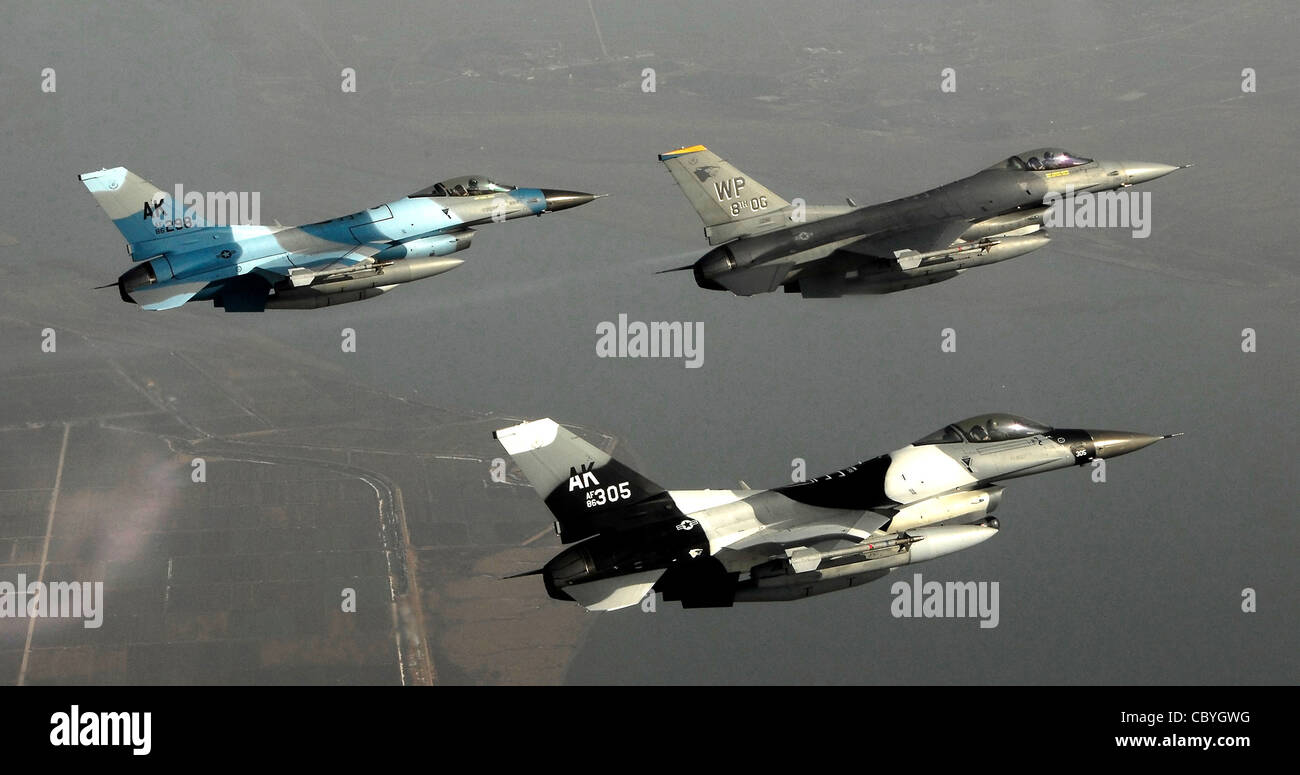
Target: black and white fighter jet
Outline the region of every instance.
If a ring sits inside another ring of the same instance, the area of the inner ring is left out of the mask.
[[[567,547],[541,569],[523,575],[541,574],[550,597],[578,602],[590,610],[612,610],[635,605],[652,590],[687,607],[729,606],[738,601],[791,600],[852,587],[887,575],[892,569],[969,548],[997,534],[998,521],[990,515],[1000,503],[1005,480],[1123,455],[1169,437],[1117,431],[1060,429],[1009,414],[991,413],[951,424],[905,447],[815,479],[768,490],[743,489],[668,491],[548,418],[501,429],[494,434],[555,517],[556,532]]]

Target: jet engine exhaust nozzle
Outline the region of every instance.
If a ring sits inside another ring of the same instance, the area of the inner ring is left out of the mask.
[[[729,248],[724,245],[709,252],[695,263],[693,273],[698,286],[704,289],[713,290],[727,290],[715,278],[736,268],[737,263]]]
[[[130,294],[141,288],[157,283],[157,278],[150,262],[144,262],[133,267],[121,275],[117,283],[120,296],[124,302],[135,303]]]

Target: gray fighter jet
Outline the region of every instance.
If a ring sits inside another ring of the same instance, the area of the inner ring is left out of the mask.
[[[554,515],[557,534],[569,546],[539,570],[519,575],[541,575],[551,598],[576,601],[590,610],[611,610],[635,605],[652,589],[688,607],[730,606],[737,601],[791,600],[852,587],[886,576],[892,569],[969,548],[995,535],[1000,524],[990,515],[1000,503],[1005,480],[1124,455],[1167,437],[1128,432],[1060,429],[1009,414],[992,413],[951,424],[903,448],[815,479],[772,489],[667,491],[548,418],[507,427],[494,434]]]
[[[1043,226],[1052,198],[1085,195],[1104,197],[1097,206],[1115,212],[1128,206],[1115,190],[1156,179],[1180,168],[1160,163],[1094,161],[1056,148],[1043,148],[1012,156],[964,179],[909,197],[862,208],[850,201],[840,206],[793,205],[699,144],[659,155],[701,218],[709,244],[718,246],[690,266],[700,287],[747,296],[782,289],[809,297],[888,293],[948,280],[972,267],[1004,261],[1045,246],[1050,239]]]

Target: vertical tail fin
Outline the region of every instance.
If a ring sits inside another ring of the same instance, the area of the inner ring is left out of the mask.
[[[171,195],[122,166],[79,175],[80,179],[129,244],[135,260],[141,260],[162,251],[168,237],[193,229],[207,226],[197,210],[185,210],[184,202],[175,203]],[[146,247],[142,243],[154,243]]]
[[[600,533],[623,530],[656,521],[682,518],[664,489],[551,420],[543,419],[498,430],[493,435],[511,456],[556,518],[557,531],[565,544]]]
[[[785,223],[779,212],[790,206],[788,202],[703,146],[697,145],[660,154],[658,158],[663,162],[704,223],[706,236],[710,244],[717,244],[770,229]]]

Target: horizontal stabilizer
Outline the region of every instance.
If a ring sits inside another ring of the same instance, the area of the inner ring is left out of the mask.
[[[717,277],[716,281],[737,295],[748,296],[773,291],[785,281],[794,263],[787,261],[773,261],[727,272]]]
[[[144,310],[153,311],[159,311],[181,307],[195,296],[197,292],[187,291],[183,291],[157,301],[149,301],[140,303],[140,308]]]
[[[653,570],[611,577],[595,581],[566,586],[563,591],[590,611],[608,611],[634,606],[640,602],[664,573],[666,569]]]

